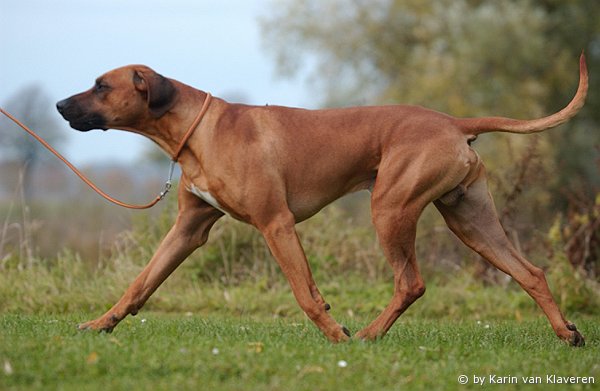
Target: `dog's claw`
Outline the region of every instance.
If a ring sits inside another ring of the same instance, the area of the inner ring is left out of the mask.
[[[575,347],[581,347],[585,346],[585,342],[584,338],[581,334],[577,329],[576,325],[572,323],[567,323],[566,327],[567,327],[568,330],[573,332],[567,342],[572,346]]]
[[[583,337],[579,332],[575,331],[570,341],[571,346],[577,347],[581,347],[585,346],[585,341]]]
[[[351,334],[347,327],[343,326],[342,325],[342,330],[345,335],[349,337],[351,337]]]
[[[581,333],[579,333],[575,328],[568,342],[571,346],[576,347],[581,347],[585,346],[585,340]]]

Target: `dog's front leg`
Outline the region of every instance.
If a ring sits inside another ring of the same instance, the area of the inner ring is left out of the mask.
[[[330,341],[337,342],[348,340],[350,336],[349,330],[340,325],[326,312],[329,306],[325,305],[312,278],[309,266],[295,229],[294,217],[289,212],[275,218],[263,226],[259,227],[272,253],[288,280],[294,295],[299,305],[306,314],[317,326]]]
[[[149,263],[130,286],[121,298],[112,308],[99,318],[79,325],[80,330],[89,329],[109,332],[124,318],[129,314],[135,315],[157,288],[194,250],[204,244],[207,240],[210,229],[213,225],[223,214],[209,205],[197,199],[193,207],[181,208],[176,222],[164,239]],[[180,195],[180,208],[182,204]]]

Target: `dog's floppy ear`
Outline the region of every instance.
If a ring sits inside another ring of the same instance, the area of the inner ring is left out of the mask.
[[[177,93],[177,89],[170,80],[148,68],[145,67],[134,70],[133,82],[136,89],[146,96],[149,110],[153,117],[158,118],[165,114],[175,103]]]

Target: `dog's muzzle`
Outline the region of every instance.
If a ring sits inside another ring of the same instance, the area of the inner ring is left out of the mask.
[[[60,101],[56,104],[57,109],[64,119],[68,121],[71,127],[80,131],[89,131],[95,129],[107,130],[105,118],[101,114],[92,112],[87,112],[82,108],[80,104],[76,103],[71,97]]]

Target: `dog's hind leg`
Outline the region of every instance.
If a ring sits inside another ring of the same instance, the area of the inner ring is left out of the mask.
[[[573,324],[566,321],[553,298],[546,281],[543,270],[531,264],[517,251],[507,238],[498,218],[492,198],[488,190],[484,169],[482,165],[479,176],[466,190],[464,194],[456,204],[445,204],[439,201],[434,203],[443,216],[450,229],[467,245],[500,270],[508,274],[537,302],[548,318],[557,336],[574,346],[584,346],[584,339]]]
[[[394,292],[391,301],[383,311],[369,326],[357,333],[356,337],[362,339],[375,339],[385,335],[400,315],[415,301],[425,293],[425,285],[417,266],[414,246],[416,219],[413,226],[413,218],[408,216],[404,217],[396,215],[398,220],[390,218],[389,223],[397,226],[399,230],[389,230],[383,233],[382,229],[377,229],[379,240],[386,256],[393,269],[394,277]],[[403,218],[411,222],[403,221]]]
[[[378,238],[386,258],[392,267],[394,275],[394,291],[391,301],[383,311],[369,326],[357,333],[356,337],[362,339],[375,339],[385,335],[400,315],[415,301],[425,293],[425,284],[420,274],[416,259],[415,244],[417,221],[425,205],[414,201],[408,202],[397,202],[398,200],[390,198],[402,193],[386,186],[380,176],[374,188],[372,203],[372,216]],[[402,186],[402,180],[397,180],[395,186]]]

